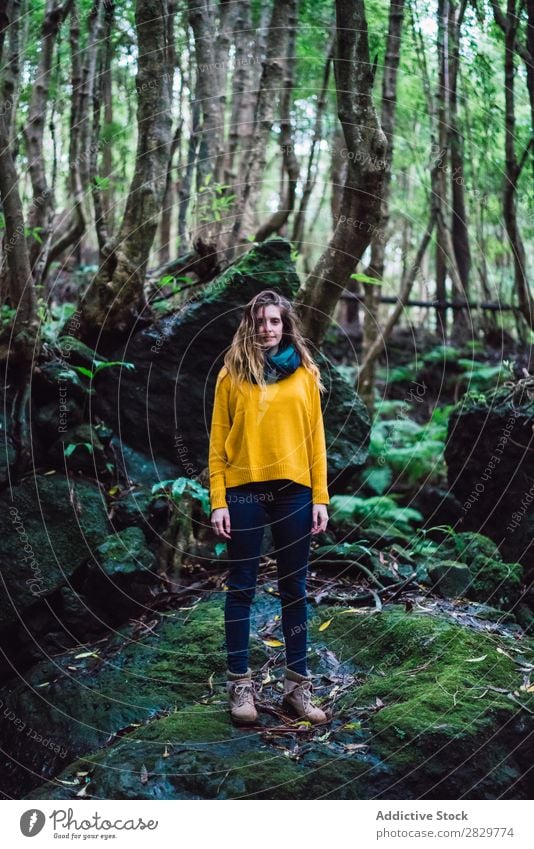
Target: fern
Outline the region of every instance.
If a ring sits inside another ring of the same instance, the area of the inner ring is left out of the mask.
[[[187,477],[183,476],[173,480],[168,480],[159,482],[153,485],[151,492],[153,495],[158,494],[165,494],[175,503],[179,505],[182,496],[186,493],[199,502],[204,513],[209,516],[210,514],[210,504],[209,491],[197,481]]]
[[[413,533],[412,522],[423,522],[423,517],[420,512],[412,508],[399,507],[392,496],[383,495],[366,498],[349,495],[332,496],[331,503],[332,517],[341,524],[350,524],[354,522],[371,528],[378,520],[381,524],[386,523],[395,529],[407,534]]]

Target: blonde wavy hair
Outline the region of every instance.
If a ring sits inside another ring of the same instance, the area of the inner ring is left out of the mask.
[[[273,290],[267,289],[260,292],[245,305],[244,312],[229,349],[224,358],[224,364],[232,380],[238,383],[242,381],[252,382],[252,376],[260,387],[266,387],[263,370],[264,364],[264,350],[258,340],[258,327],[261,309],[266,306],[273,305],[279,308],[283,327],[282,345],[291,343],[301,356],[302,365],[315,376],[321,394],[326,388],[322,382],[320,370],[312,358],[302,333],[300,320],[291,302],[285,297]]]

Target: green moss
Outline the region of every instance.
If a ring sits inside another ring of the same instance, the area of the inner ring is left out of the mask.
[[[519,563],[505,563],[494,561],[481,562],[476,560],[471,564],[473,598],[482,602],[495,603],[505,607],[512,605],[519,598],[523,566]]]
[[[213,675],[215,680],[222,677],[226,668],[226,652],[224,642],[224,613],[220,602],[207,602],[202,604],[183,618],[168,618],[163,626],[158,632],[158,639],[147,644],[146,652],[136,653],[136,663],[152,680],[152,686],[156,681],[176,684],[182,704],[195,699],[202,693],[207,693],[209,689],[209,678]],[[147,652],[153,655],[147,661]]]
[[[406,613],[398,606],[377,615],[369,614],[337,615],[324,634],[329,646],[337,655],[362,667],[363,682],[361,687],[339,699],[339,706],[346,709],[376,705],[377,698],[384,706],[370,715],[370,723],[381,751],[387,751],[395,758],[396,750],[405,748],[396,757],[410,762],[420,757],[420,748],[428,746],[431,739],[436,750],[436,738],[446,741],[455,738],[473,739],[495,727],[495,712],[509,714],[518,710],[506,694],[518,688],[520,681],[513,659],[502,651],[510,652],[510,642],[494,635],[470,631],[444,618],[421,613]],[[492,687],[504,689],[503,693],[496,692]]]
[[[158,741],[167,744],[190,741],[199,742],[213,742],[226,739],[229,735],[230,727],[225,702],[224,704],[202,705],[193,705],[151,722],[129,735],[129,739],[138,739],[148,741]]]
[[[364,761],[351,756],[342,756],[326,750],[315,756],[312,763],[304,757],[302,761],[296,761],[282,754],[276,754],[273,750],[266,752],[256,752],[233,760],[230,780],[227,787],[227,798],[238,798],[242,796],[258,799],[315,799],[331,795],[335,798],[342,799],[366,798],[366,790],[365,775],[374,768]]]
[[[505,608],[513,604],[519,597],[522,573],[522,567],[520,563],[503,563],[499,550],[492,540],[479,533],[469,532],[462,532],[453,534],[442,543],[439,548],[440,557],[453,556],[466,564],[469,568],[472,580],[468,596],[473,599],[485,603],[497,604]]]

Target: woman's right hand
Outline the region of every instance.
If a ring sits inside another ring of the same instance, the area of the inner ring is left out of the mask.
[[[211,516],[211,525],[216,535],[227,539],[231,539],[230,532],[231,529],[230,524],[230,515],[228,506],[222,508],[218,508],[212,511]]]

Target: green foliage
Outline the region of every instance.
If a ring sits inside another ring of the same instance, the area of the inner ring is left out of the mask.
[[[194,282],[193,278],[186,276],[165,275],[160,280],[156,282],[156,285],[161,288],[169,286],[171,287],[170,294],[175,294],[181,291],[188,286],[191,286]],[[180,283],[185,284],[181,286],[177,284]]]
[[[93,447],[90,443],[84,442],[82,443],[70,443],[64,447],[64,456],[67,457],[71,456],[74,451],[79,447],[85,447],[91,455],[93,452]]]
[[[235,194],[228,194],[227,190],[231,188],[230,184],[212,183],[212,175],[208,174],[205,178],[204,184],[199,189],[199,195],[202,195],[198,206],[200,222],[220,221],[225,213],[229,211],[235,199]]]
[[[439,482],[446,479],[446,468],[444,456],[448,417],[454,405],[450,405],[443,407],[435,407],[427,424],[420,424],[406,417],[406,413],[394,419],[377,419],[372,426],[367,467],[362,475],[362,479],[378,494],[384,493],[390,485],[394,476],[398,482],[402,481],[410,486],[420,483]],[[406,402],[400,402],[401,413],[407,405]]]
[[[93,178],[93,183],[95,187],[102,191],[111,188],[111,182],[110,178],[106,177],[100,177],[96,174]]]
[[[82,366],[72,366],[72,369],[81,375],[92,379],[101,371],[106,368],[118,366],[133,370],[135,366],[132,362],[118,361],[100,361],[95,359],[94,362],[95,368],[92,370]]]
[[[372,466],[363,470],[361,477],[363,483],[379,495],[385,493],[388,489],[392,482],[393,474],[391,467],[383,467],[381,468]]]
[[[384,282],[378,278],[371,277],[363,273],[355,273],[350,275],[351,278],[363,284],[370,285],[380,285]]]
[[[399,507],[395,500],[394,496],[378,496],[367,498],[351,495],[338,495],[332,497],[331,502],[332,519],[341,524],[350,525],[356,522],[364,527],[374,528],[378,524],[409,535],[414,532],[413,522],[423,522],[423,517],[420,512],[412,508]]]
[[[0,308],[0,322],[2,329],[6,328],[11,326],[14,320],[17,311],[13,308],[6,304],[2,304]]]
[[[159,494],[163,494],[170,498],[178,506],[183,495],[187,494],[199,502],[204,513],[208,516],[210,515],[210,504],[209,491],[194,479],[183,476],[173,480],[168,480],[159,482],[153,486],[151,491],[153,495]]]
[[[502,384],[504,380],[509,377],[509,368],[502,362],[496,365],[490,365],[474,360],[460,358],[457,362],[460,367],[464,369],[464,373],[457,379],[460,385],[464,384],[468,385],[470,392],[477,395],[488,389],[495,387],[495,384]]]

